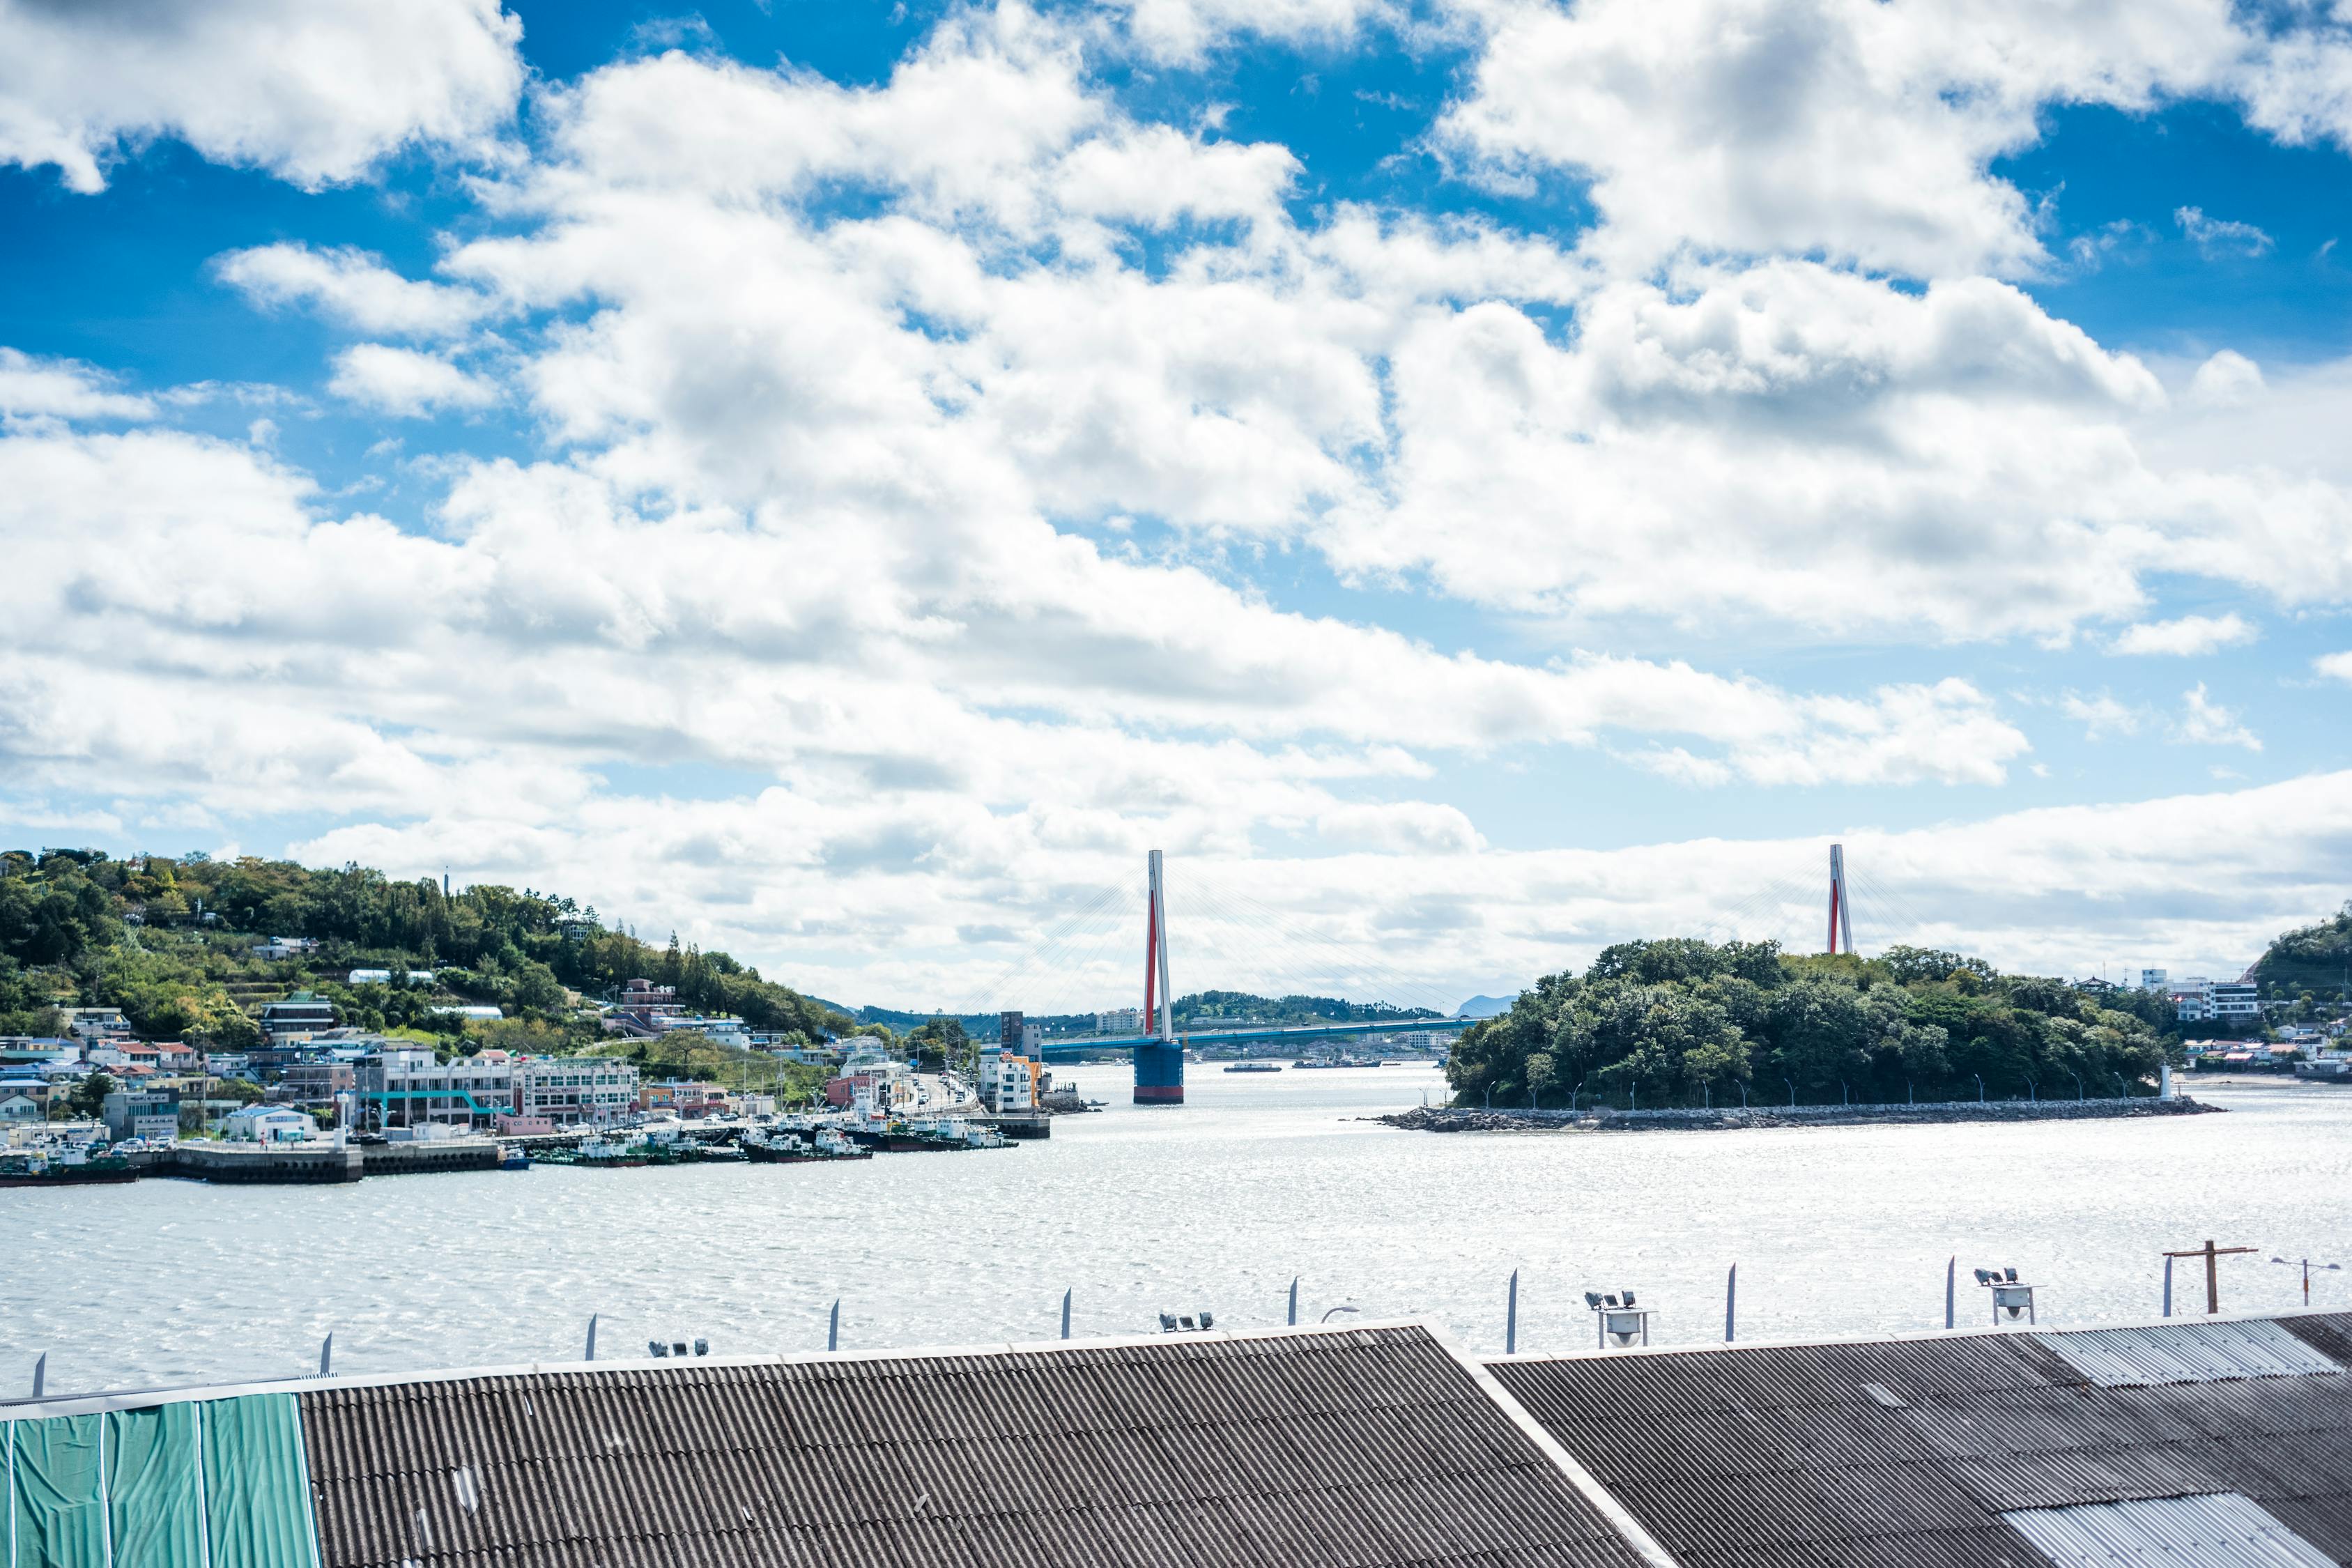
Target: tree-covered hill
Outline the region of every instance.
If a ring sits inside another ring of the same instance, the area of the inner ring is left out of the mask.
[[[446,896],[438,881],[396,881],[356,865],[331,870],[252,858],[215,862],[204,856],[110,858],[93,850],[0,853],[0,1033],[51,1033],[58,1005],[120,1005],[145,1038],[183,1037],[226,1048],[255,1037],[247,1005],[304,985],[333,999],[350,1024],[456,1029],[430,1011],[448,999],[495,1003],[536,1028],[534,1039],[560,1043],[585,1037],[565,990],[593,995],[639,976],[677,986],[680,1003],[696,1011],[739,1014],[755,1027],[803,1033],[849,1030],[851,1020],[719,952],[650,945],[600,922],[593,909],[549,894],[484,884]],[[436,972],[430,984],[351,986],[340,983],[352,967]],[[317,950],[288,960],[257,957],[250,949],[272,936],[314,938]]]
[[[1886,1102],[1978,1098],[2028,1095],[2115,1094],[2152,1076],[2178,1041],[2164,996],[2079,991],[2059,981],[2000,975],[1979,960],[1898,946],[1878,958],[1788,956],[1774,942],[1712,944],[1690,938],[1623,943],[1605,950],[1581,975],[1552,974],[1520,994],[1507,1013],[1465,1030],[1447,1068],[1459,1104],[1564,1106],[1604,1097],[1617,1105],[1737,1104],[1743,1086],[1756,1101]]]
[[[1381,1004],[1356,1004],[1339,998],[1297,994],[1271,997],[1240,992],[1211,990],[1182,995],[1172,1003],[1171,1012],[1180,1029],[1202,1018],[1250,1019],[1278,1025],[1307,1025],[1322,1023],[1370,1023],[1391,1019],[1402,1021],[1437,1018],[1441,1015],[1424,1008],[1399,1008]]]
[[[2347,902],[2334,917],[2282,934],[2273,942],[2254,968],[2256,979],[2264,996],[2295,998],[2307,994],[2320,1002],[2352,1000],[2352,902]]]

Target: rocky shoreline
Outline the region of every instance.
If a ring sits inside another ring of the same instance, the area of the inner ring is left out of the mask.
[[[1975,1121],[2001,1122],[2189,1115],[2218,1112],[2222,1109],[2181,1095],[2172,1099],[2142,1098],[2038,1101],[1937,1102],[1925,1104],[1677,1109],[1628,1111],[1607,1109],[1576,1110],[1421,1107],[1372,1119],[1402,1129],[1439,1132],[1589,1132],[1659,1130],[1710,1131],[1726,1129],[1868,1124],[1920,1124]]]

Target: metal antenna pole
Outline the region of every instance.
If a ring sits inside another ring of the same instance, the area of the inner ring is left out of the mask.
[[[598,1321],[598,1314],[592,1313],[587,1331],[583,1361],[593,1362],[596,1358],[596,1342]]]
[[[1945,1314],[1945,1328],[1948,1331],[1956,1328],[1956,1279],[1957,1255],[1953,1255],[1948,1261]]]
[[[837,1298],[832,1306],[829,1323],[827,1349],[829,1352],[837,1351],[838,1345],[840,1321],[840,1301]]]
[[[331,1375],[331,1362],[334,1334],[331,1331],[325,1338],[320,1348],[318,1375],[322,1378]]]
[[[1724,1338],[1726,1343],[1736,1342],[1737,1261],[1730,1266],[1727,1276]]]
[[[2174,1258],[2168,1253],[2165,1258],[2163,1290],[2162,1316],[2168,1320],[2173,1315],[2173,1288]]]
[[[32,1385],[32,1398],[38,1399],[45,1397],[46,1370],[47,1354],[45,1351],[37,1359],[33,1372]]]
[[[1287,1322],[1288,1326],[1297,1326],[1298,1319],[1299,1278],[1295,1276],[1289,1287]]]
[[[1066,1289],[1061,1305],[1060,1326],[1060,1338],[1065,1341],[1071,1339],[1072,1307],[1074,1288]]]
[[[1515,1353],[1518,1309],[1518,1293],[1519,1273],[1515,1268],[1509,1279],[1507,1301],[1507,1353]]]

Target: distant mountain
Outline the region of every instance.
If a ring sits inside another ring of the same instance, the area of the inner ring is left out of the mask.
[[[1482,994],[1468,999],[1456,1009],[1454,1016],[1475,1018],[1486,1018],[1496,1016],[1507,1012],[1512,1005],[1512,999]]]

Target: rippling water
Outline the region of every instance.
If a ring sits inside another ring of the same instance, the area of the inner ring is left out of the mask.
[[[2072,1324],[2155,1314],[2164,1250],[2217,1239],[2263,1250],[2223,1264],[2225,1310],[2284,1307],[2299,1300],[2299,1273],[2267,1262],[2273,1253],[2352,1261],[2342,1198],[2352,1173],[2352,1090],[2286,1084],[2203,1090],[2231,1115],[2143,1121],[1552,1136],[1416,1135],[1356,1119],[1440,1096],[1433,1070],[1395,1068],[1243,1076],[1194,1068],[1184,1110],[1129,1108],[1125,1068],[1076,1068],[1073,1075],[1111,1110],[1057,1121],[1052,1141],[987,1154],[882,1157],[843,1166],[734,1166],[416,1175],[330,1188],[219,1188],[175,1180],[54,1192],[0,1191],[0,1391],[20,1392],[33,1356],[49,1351],[52,1390],[297,1373],[333,1330],[338,1371],[397,1370],[577,1357],[592,1310],[609,1354],[635,1352],[648,1337],[707,1336],[726,1352],[822,1349],[827,1307],[841,1298],[845,1348],[1050,1338],[1067,1287],[1079,1335],[1147,1330],[1160,1310],[1214,1310],[1222,1326],[1280,1323],[1291,1277],[1300,1276],[1303,1321],[1350,1303],[1369,1317],[1431,1316],[1476,1347],[1501,1348],[1506,1277],[1522,1271],[1522,1350],[1584,1345],[1583,1289],[1637,1289],[1666,1343],[1719,1337],[1725,1267],[1739,1262],[1741,1338],[1940,1328],[1945,1258],[1960,1255],[1963,1323],[1983,1311],[1969,1268],[2010,1263],[2042,1286],[2042,1321]],[[2319,1276],[2315,1304],[2352,1306],[2352,1273]],[[2201,1279],[2184,1270],[2180,1301],[2201,1306]]]

